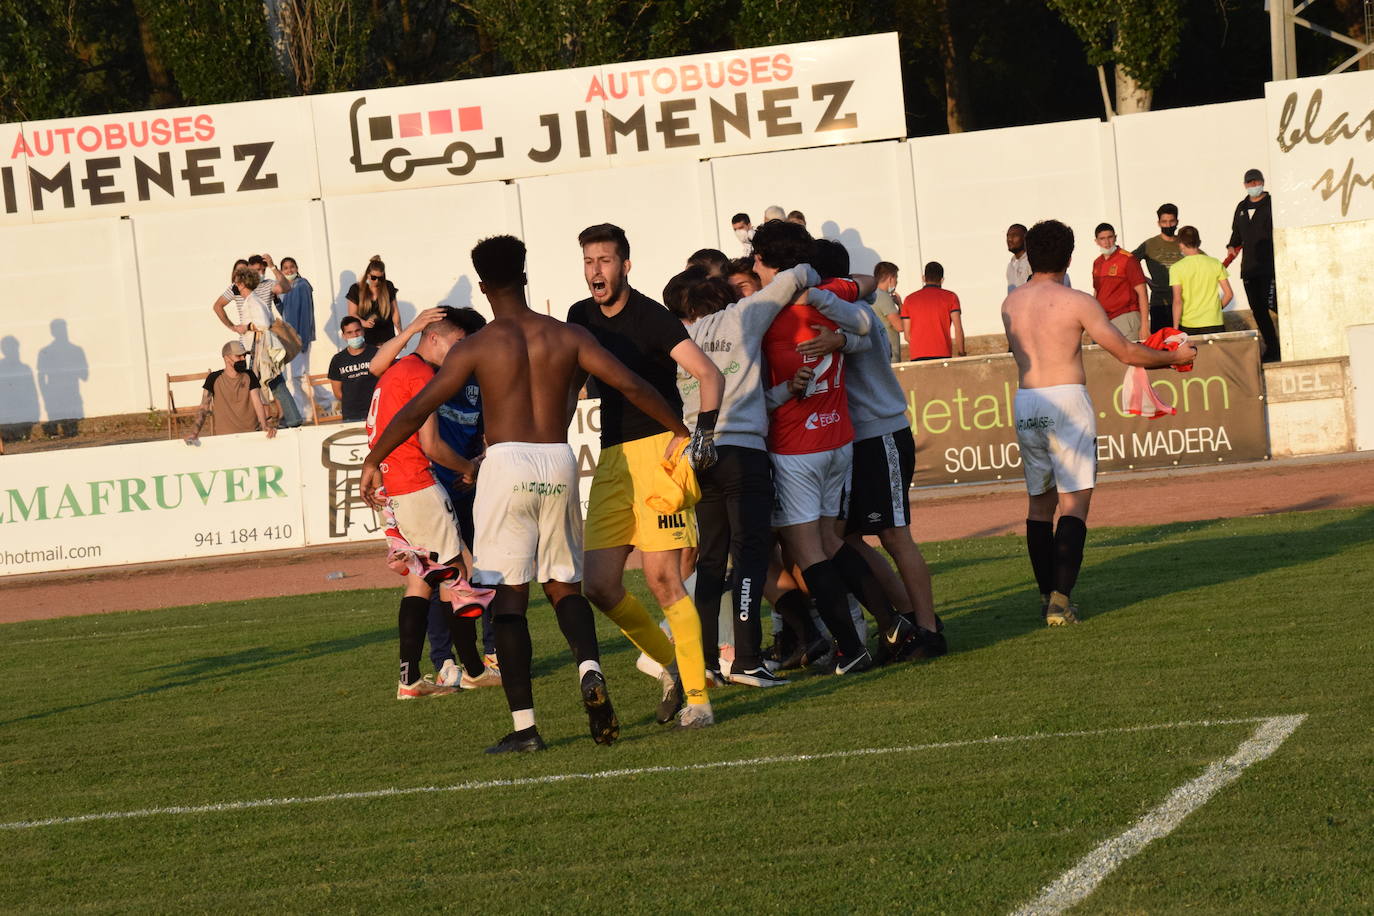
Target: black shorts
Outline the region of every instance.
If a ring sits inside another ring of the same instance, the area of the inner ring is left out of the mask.
[[[914,475],[915,445],[910,429],[905,427],[895,432],[855,442],[853,448],[853,462],[851,476],[843,502],[846,534],[875,535],[885,530],[910,525],[909,489]]]

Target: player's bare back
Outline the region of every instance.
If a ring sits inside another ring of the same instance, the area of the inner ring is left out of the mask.
[[[1031,280],[1008,295],[1002,306],[1002,317],[1007,337],[1017,363],[1020,388],[1040,388],[1061,385],[1086,383],[1080,350],[1089,308],[1101,313],[1101,308],[1092,296],[1063,286],[1057,275],[1037,274]]]
[[[568,390],[579,367],[579,349],[588,335],[581,329],[528,310],[515,316],[496,318],[462,347],[470,347],[483,400],[487,443],[510,442],[566,442]]]

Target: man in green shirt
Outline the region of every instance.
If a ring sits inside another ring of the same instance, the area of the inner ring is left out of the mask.
[[[1169,281],[1172,288],[1172,313],[1174,326],[1191,335],[1217,333],[1225,330],[1222,309],[1231,302],[1233,295],[1226,268],[1216,259],[1200,252],[1200,236],[1196,227],[1184,226],[1177,231],[1182,258],[1169,268]]]
[[[881,261],[874,267],[873,275],[876,285],[873,306],[874,311],[882,322],[890,344],[890,363],[902,362],[901,332],[901,300],[895,294],[898,276],[898,268],[893,262]]]
[[[1176,235],[1179,223],[1177,206],[1171,203],[1164,203],[1157,210],[1157,222],[1160,232],[1141,243],[1131,254],[1141,261],[1148,275],[1150,292],[1150,328],[1142,328],[1142,339],[1151,332],[1170,325],[1172,309],[1172,292],[1170,287],[1169,268],[1182,257]]]

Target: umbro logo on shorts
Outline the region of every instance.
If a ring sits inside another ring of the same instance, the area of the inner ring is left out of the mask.
[[[868,514],[867,519],[870,522],[877,522],[881,520],[881,514],[877,512],[873,512]]]

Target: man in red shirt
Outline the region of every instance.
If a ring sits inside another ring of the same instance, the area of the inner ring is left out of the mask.
[[[1131,342],[1139,342],[1150,334],[1149,300],[1144,273],[1135,257],[1117,246],[1115,229],[1109,224],[1101,222],[1094,231],[1100,254],[1092,264],[1094,296],[1102,306],[1112,324]]]
[[[960,301],[955,293],[943,289],[944,269],[940,263],[932,261],[925,265],[923,276],[924,286],[908,295],[903,302],[900,315],[908,347],[908,358],[914,361],[966,356]],[[953,333],[953,346],[951,349],[951,329]]]
[[[430,415],[420,429],[389,454],[380,467],[386,499],[385,507],[404,540],[417,553],[439,567],[427,575],[408,573],[398,616],[400,647],[400,676],[396,698],[403,699],[453,692],[452,687],[441,687],[422,679],[419,668],[432,592],[463,573],[463,546],[456,516],[447,492],[436,480],[431,469],[431,460],[469,477],[475,473],[474,464],[456,453],[439,435],[436,415]],[[399,360],[381,376],[374,390],[366,422],[370,447],[374,445],[398,412],[431,381],[453,344],[464,335],[461,327],[447,318],[426,326],[414,353]],[[475,652],[475,619],[454,617],[454,647],[459,653]],[[473,671],[482,669],[479,654]],[[465,668],[473,660],[464,656]]]

